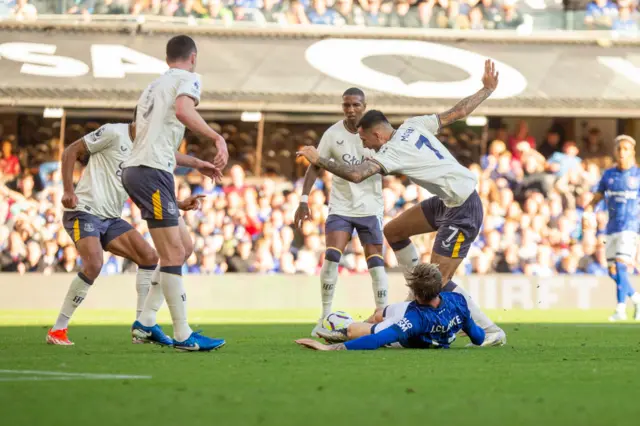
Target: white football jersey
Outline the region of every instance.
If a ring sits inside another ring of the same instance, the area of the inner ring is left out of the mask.
[[[142,94],[137,104],[136,123],[136,138],[134,147],[131,157],[125,163],[124,167],[145,166],[173,173],[175,166],[175,153],[178,149],[184,136],[185,126],[176,118],[175,109],[175,101],[180,96],[185,95],[195,99],[196,105],[200,102],[201,84],[198,75],[181,69],[172,68],[149,85]]]
[[[475,189],[477,183],[475,175],[468,169],[459,163],[435,136],[440,126],[438,115],[416,116],[407,120],[400,126],[390,140],[373,156],[373,160],[381,166],[384,174],[401,174],[406,176],[415,183],[440,198],[447,207],[456,207],[462,205]]]
[[[384,208],[382,194],[382,176],[377,174],[357,184],[348,181],[334,175],[332,177],[332,185],[329,202],[329,214],[336,214],[351,217],[382,216]],[[358,134],[351,133],[344,125],[342,119],[325,131],[318,146],[318,151],[321,157],[328,158],[334,161],[354,165],[360,164],[375,153],[364,147]]]
[[[123,208],[128,196],[121,182],[122,166],[123,162],[129,158],[133,145],[129,131],[129,124],[122,123],[120,124],[106,124],[83,138],[86,147],[90,155],[88,163],[75,189],[75,193],[78,199],[78,203],[75,209],[64,209],[68,211],[83,211],[102,218],[120,218]]]

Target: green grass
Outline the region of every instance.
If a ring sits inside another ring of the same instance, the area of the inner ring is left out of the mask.
[[[73,347],[55,347],[44,345],[45,332],[55,313],[33,312],[0,312],[0,369],[139,375],[153,376],[151,380],[136,380],[2,381],[16,376],[0,372],[0,412],[2,424],[11,425],[199,425],[264,425],[268,426],[357,425],[544,425],[637,425],[640,414],[640,325],[599,323],[610,312],[492,312],[496,318],[501,316],[510,343],[502,348],[464,349],[467,340],[461,338],[454,349],[425,351],[387,349],[369,352],[314,352],[293,345],[293,339],[307,336],[312,325],[289,323],[296,320],[309,321],[315,312],[192,312],[206,333],[227,338],[228,346],[214,353],[183,353],[148,345],[131,345],[127,332],[128,313],[80,311],[69,335],[77,344]],[[277,321],[281,324],[249,324]]]

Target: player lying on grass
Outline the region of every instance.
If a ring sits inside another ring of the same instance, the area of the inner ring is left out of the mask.
[[[137,320],[141,312],[151,285],[158,283],[158,254],[129,223],[120,218],[125,202],[129,198],[121,183],[122,163],[129,157],[135,136],[135,123],[107,124],[71,144],[63,153],[61,166],[64,189],[62,203],[65,208],[63,219],[64,227],[74,241],[82,262],[82,269],[72,281],[55,325],[49,330],[46,340],[48,344],[65,345],[74,345],[68,338],[67,331],[70,319],[76,309],[83,301],[102,268],[104,250],[133,261],[139,266],[136,278],[137,302]],[[196,168],[202,173],[213,178],[220,175],[212,164],[181,155],[176,157],[178,165]],[[145,327],[146,335],[132,337],[135,344],[146,340],[165,345],[173,345],[173,340],[164,334],[160,327]],[[88,156],[88,163],[77,186],[73,188],[73,173],[76,162]],[[190,197],[178,203],[178,209],[191,210],[199,208],[199,197]],[[184,241],[191,241],[185,222],[181,219],[181,230]]]
[[[331,332],[321,330],[317,333],[329,341],[341,341],[345,342],[326,345],[311,339],[300,339],[295,343],[317,350],[371,350],[386,347],[425,349],[432,348],[448,348],[456,338],[456,333],[462,330],[469,336],[473,344],[480,345],[485,341],[485,331],[472,321],[465,297],[457,293],[442,293],[442,275],[436,264],[419,264],[406,273],[407,285],[415,296],[415,301],[389,305],[383,315],[379,313],[376,324],[366,323],[351,323],[347,329]]]
[[[306,158],[311,164],[323,168],[348,181],[357,183],[377,174],[387,175],[391,174],[404,175],[417,185],[436,195],[408,209],[384,226],[384,235],[393,250],[400,266],[410,268],[418,263],[419,254],[409,237],[426,233],[436,232],[431,259],[432,263],[437,264],[443,276],[444,290],[462,294],[466,299],[474,319],[486,332],[487,344],[502,345],[506,343],[506,333],[485,315],[466,290],[450,280],[467,254],[483,223],[483,206],[476,189],[478,182],[473,172],[461,165],[435,135],[441,128],[467,116],[494,92],[498,84],[498,73],[492,60],[486,60],[482,80],[483,87],[474,94],[460,101],[451,109],[439,114],[420,116],[409,118],[396,130],[381,111],[371,110],[364,114],[358,124],[359,134],[365,147],[374,150],[375,154],[368,161],[346,164],[323,157],[314,147],[303,147],[298,153]]]

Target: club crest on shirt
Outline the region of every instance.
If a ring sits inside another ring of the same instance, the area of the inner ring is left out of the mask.
[[[168,205],[167,210],[170,214],[174,214],[176,211],[176,207],[174,203],[173,202],[169,202]]]
[[[84,231],[87,232],[94,232],[95,230],[95,228],[93,224],[91,223],[85,223],[84,226]]]
[[[100,127],[95,133],[95,137],[98,138],[103,134],[104,130],[104,126],[102,127]]]
[[[627,179],[627,184],[630,189],[634,189],[638,188],[639,181],[638,178],[633,176],[629,176]]]

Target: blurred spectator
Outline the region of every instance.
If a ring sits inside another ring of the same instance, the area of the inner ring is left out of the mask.
[[[514,30],[524,23],[524,18],[516,8],[516,0],[504,0],[503,5],[503,16],[501,20],[497,25],[497,29],[510,29]]]
[[[36,7],[28,2],[28,0],[16,0],[16,6],[11,9],[9,16],[19,21],[32,21],[37,19],[37,11]]]
[[[381,0],[368,0],[368,8],[365,14],[365,22],[367,26],[379,27],[380,26],[386,26],[386,16],[381,10]]]
[[[338,13],[334,10],[327,7],[326,0],[312,0],[312,7],[307,11],[307,15],[309,20],[311,24],[322,25],[335,25],[338,23],[339,17]]]
[[[615,4],[609,0],[594,0],[587,5],[586,13],[584,21],[586,26],[592,29],[611,29],[614,19],[616,19],[618,15],[618,10]]]
[[[2,156],[0,159],[0,178],[4,177],[4,180],[12,180],[20,174],[20,164],[19,160],[17,156],[13,154],[12,149],[13,149],[11,140],[4,140],[2,143]]]
[[[629,7],[620,7],[619,11],[619,15],[614,21],[612,27],[613,30],[621,32],[627,32],[634,33],[638,31],[638,23],[636,19],[634,19],[631,8]]]
[[[497,29],[498,25],[502,19],[501,12],[499,7],[494,0],[482,0],[481,4],[481,8],[483,15],[483,19],[485,23],[485,29]]]
[[[535,138],[529,134],[529,128],[527,122],[523,120],[519,120],[515,133],[509,137],[509,149],[513,155],[516,160],[520,160],[521,153],[515,148],[519,143],[525,141],[529,144],[531,148],[536,149],[536,143]]]
[[[417,9],[412,7],[408,0],[395,0],[393,10],[389,16],[387,22],[387,26],[394,27],[420,28],[422,25]]]
[[[305,12],[305,7],[303,3],[299,0],[290,0],[289,8],[285,14],[286,18],[286,22],[290,24],[298,24],[307,25],[310,23],[308,18]]]
[[[552,128],[547,132],[546,140],[539,146],[538,151],[546,158],[544,159],[549,159],[555,152],[560,152],[562,147],[561,140],[561,135],[556,129]]]
[[[600,169],[605,169],[610,167],[612,163],[612,159],[606,149],[602,140],[600,130],[596,128],[590,128],[583,142],[583,147],[581,150],[581,158],[588,164],[595,163]]]
[[[547,163],[547,169],[553,173],[558,177],[563,177],[570,171],[580,166],[582,160],[578,156],[579,151],[577,145],[574,141],[566,141],[563,146],[563,152],[555,152],[549,159]]]

